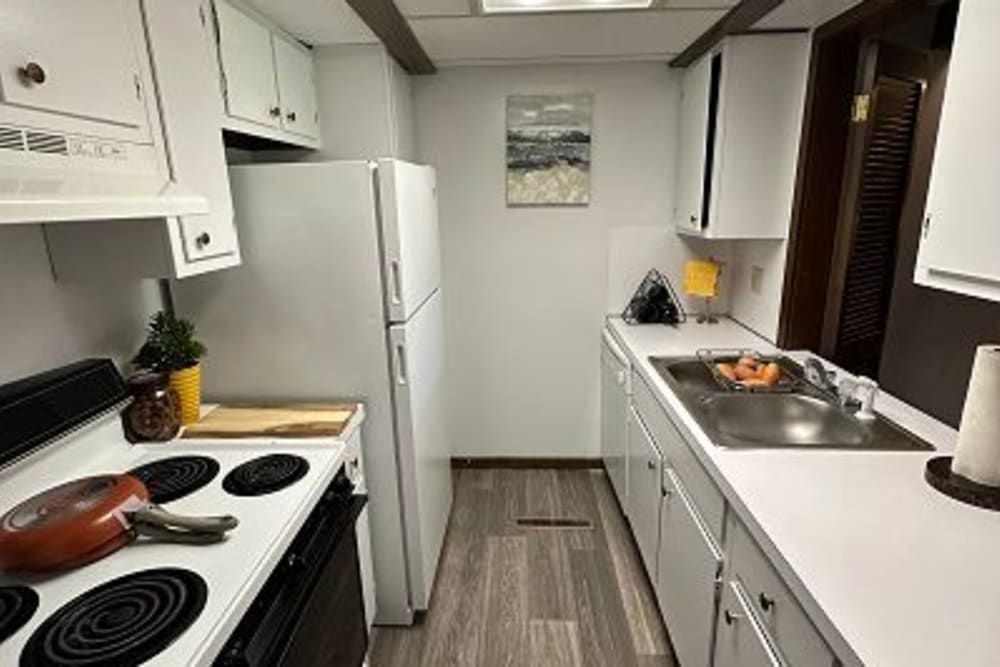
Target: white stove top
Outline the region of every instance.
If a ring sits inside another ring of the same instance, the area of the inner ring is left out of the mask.
[[[202,665],[211,663],[345,459],[355,457],[359,438],[353,437],[364,417],[360,407],[340,438],[220,441],[176,440],[170,443],[130,445],[123,437],[117,415],[102,420],[59,443],[37,453],[0,473],[0,516],[29,497],[65,481],[98,474],[119,473],[159,459],[195,454],[213,457],[220,465],[220,471],[209,484],[185,497],[163,505],[174,513],[200,515],[233,514],[241,523],[222,543],[207,545],[181,545],[139,540],[94,563],[44,579],[26,579],[0,574],[1,584],[22,583],[34,589],[40,597],[39,607],[29,622],[0,645],[0,665],[17,665],[21,650],[35,629],[63,604],[106,581],[145,569],[161,567],[184,568],[198,573],[208,585],[207,603],[195,622],[165,650],[148,661],[148,665]],[[222,489],[222,479],[236,466],[257,457],[277,453],[295,454],[309,461],[308,474],[287,488],[263,496],[237,497]]]

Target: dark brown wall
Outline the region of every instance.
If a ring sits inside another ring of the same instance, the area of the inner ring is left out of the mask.
[[[898,259],[879,380],[885,390],[954,426],[959,423],[976,347],[982,343],[1000,343],[1000,304],[918,286],[912,281],[925,203],[923,196],[907,202],[902,215],[898,251]],[[913,158],[910,190],[924,193],[928,184],[947,68],[946,56],[939,53],[935,74],[929,82]],[[984,239],[985,242],[1000,242],[996,239]]]

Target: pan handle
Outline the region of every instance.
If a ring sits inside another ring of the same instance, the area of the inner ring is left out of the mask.
[[[224,539],[224,533],[214,532],[201,532],[182,530],[145,523],[136,523],[133,527],[134,534],[144,536],[162,542],[167,542],[196,545],[210,544],[220,542]]]
[[[212,533],[221,535],[237,527],[239,522],[236,518],[230,515],[226,515],[211,517],[197,517],[180,515],[169,512],[156,505],[150,504],[134,510],[132,517],[133,524],[137,527],[144,526],[150,526],[168,529],[179,529],[199,533]]]

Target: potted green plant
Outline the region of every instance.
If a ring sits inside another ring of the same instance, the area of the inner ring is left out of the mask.
[[[133,360],[134,364],[141,369],[169,374],[169,383],[179,397],[181,422],[185,425],[196,422],[200,414],[201,392],[201,371],[200,360],[206,353],[206,347],[195,338],[196,332],[193,323],[166,311],[159,311],[152,316],[147,327],[146,340]]]

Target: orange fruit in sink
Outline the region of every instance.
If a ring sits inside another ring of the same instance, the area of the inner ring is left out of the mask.
[[[737,381],[737,377],[735,373],[734,367],[730,364],[726,363],[717,363],[716,368],[719,373],[731,381]]]
[[[780,381],[782,373],[780,368],[777,363],[772,362],[764,366],[759,378],[763,380],[766,385],[771,386],[775,385]]]

